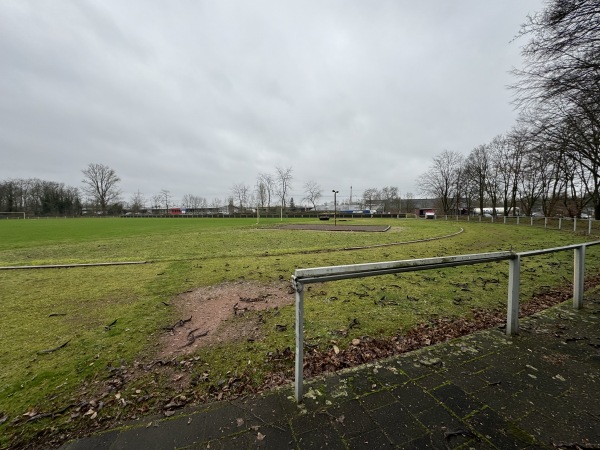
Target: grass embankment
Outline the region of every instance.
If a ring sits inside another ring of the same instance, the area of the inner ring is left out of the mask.
[[[44,429],[66,430],[90,418],[77,417],[70,421],[70,412],[29,422],[26,418],[60,410],[94,395],[112,367],[131,366],[134,361],[151,361],[161,328],[180,318],[173,309],[165,306],[176,294],[198,287],[242,279],[269,282],[288,280],[296,268],[507,250],[520,251],[565,245],[586,240],[583,236],[522,226],[438,221],[383,219],[358,219],[344,224],[390,224],[393,228],[385,233],[320,232],[276,229],[279,220],[229,219],[76,219],[70,220],[9,220],[0,222],[0,266],[82,263],[118,261],[151,261],[146,265],[0,271],[0,343],[0,447],[25,440]],[[483,265],[334,282],[311,286],[306,296],[306,339],[323,349],[334,344],[342,349],[359,336],[386,336],[405,331],[434,317],[469,317],[474,308],[506,308],[507,262]],[[294,346],[294,306],[262,314],[262,341],[234,343],[200,350],[197,355],[198,366],[190,369],[194,392],[199,397],[212,391],[233,374],[245,373],[258,386],[272,367],[265,356]],[[569,282],[572,272],[572,253],[566,252],[525,259],[521,277],[523,301],[539,290]],[[170,382],[153,373],[122,389],[146,393],[150,403],[161,397],[150,391],[168,390]],[[336,251],[344,248],[409,241],[453,234],[462,227],[466,231],[449,239],[348,251]],[[594,247],[587,251],[586,261],[589,271],[599,268],[599,251]],[[288,327],[285,332],[276,331],[276,324]],[[111,413],[108,407],[95,420]],[[130,402],[129,416],[137,408]]]

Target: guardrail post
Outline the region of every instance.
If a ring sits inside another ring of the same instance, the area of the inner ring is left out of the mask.
[[[544,228],[547,228],[547,217],[545,217],[544,220]]]
[[[296,338],[295,361],[295,397],[297,403],[301,403],[303,395],[303,356],[304,334],[303,330],[304,302],[304,288],[303,284],[293,280],[293,285],[296,292],[296,314],[295,329]]]
[[[562,228],[562,218],[559,218],[559,222],[558,229],[561,230]]]
[[[573,292],[573,307],[576,309],[581,309],[583,305],[584,282],[585,264],[585,246],[583,245],[574,249],[574,269]]]
[[[573,221],[573,232],[576,232],[577,230],[577,218],[574,218]]]
[[[520,279],[520,255],[516,255],[511,259],[509,261],[509,270],[508,293],[507,323],[506,326],[506,334],[511,336],[519,332],[519,325],[518,321],[519,311]]]
[[[518,226],[520,223],[520,218],[518,215],[516,221]]]
[[[530,221],[530,226],[533,226],[533,216],[531,216]]]
[[[591,235],[592,227],[592,221],[591,219],[592,218],[588,219],[588,235]]]

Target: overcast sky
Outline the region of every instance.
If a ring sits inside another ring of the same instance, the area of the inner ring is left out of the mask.
[[[333,188],[340,191],[339,199],[360,196],[366,188],[392,186],[420,197],[415,180],[430,167],[432,157],[445,150],[467,152],[513,127],[516,117],[507,85],[514,81],[508,71],[521,65],[520,49],[526,41],[511,42],[527,15],[543,8],[543,0],[426,0],[294,0],[196,0],[192,1],[116,0],[1,0],[0,5],[0,178],[38,178],[81,187],[82,171],[89,163],[102,163],[117,171],[126,202],[138,190],[149,200],[162,189],[169,190],[178,203],[185,194],[225,199],[238,182],[254,187],[259,173],[275,173],[275,167],[293,168],[292,197],[299,204],[307,181],[319,182],[327,202]]]

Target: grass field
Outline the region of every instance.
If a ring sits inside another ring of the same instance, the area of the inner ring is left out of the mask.
[[[161,329],[179,319],[176,309],[166,307],[177,294],[199,287],[243,280],[265,283],[287,282],[296,268],[440,256],[514,249],[518,251],[560,246],[587,240],[585,236],[524,226],[403,219],[349,219],[345,224],[387,224],[393,227],[386,233],[363,233],[279,230],[280,220],[231,219],[68,219],[60,220],[0,220],[0,266],[146,261],[143,265],[90,267],[62,269],[0,270],[0,448],[19,446],[36,437],[109,422],[120,415],[129,417],[153,410],[162,399],[176,395],[169,380],[157,371],[119,385],[118,394],[134,400],[124,406],[102,392],[116,369],[154,360]],[[318,284],[306,296],[306,338],[319,347],[347,347],[353,338],[364,336],[388,336],[406,331],[434,317],[468,317],[475,308],[494,309],[506,307],[507,262]],[[219,388],[224,379],[244,376],[250,388],[259,386],[273,367],[267,355],[294,347],[294,306],[288,306],[262,314],[263,339],[252,342],[242,341],[201,349],[186,373],[191,381],[185,396],[202,399]],[[521,278],[523,301],[539,290],[567,283],[572,275],[572,253],[564,252],[524,260]],[[91,399],[104,398],[105,408],[92,418],[68,408]],[[600,265],[600,251],[594,246],[586,254],[587,270],[597,272]],[[342,336],[334,334],[355,319],[361,325]],[[465,231],[450,238],[407,244],[401,242],[447,236],[461,230]],[[400,244],[351,251],[345,248],[396,243]],[[286,325],[287,332],[276,332],[276,325]],[[293,223],[315,222],[310,218]],[[385,296],[386,305],[376,302]],[[468,284],[468,291],[456,288]],[[43,415],[55,411],[53,417]]]

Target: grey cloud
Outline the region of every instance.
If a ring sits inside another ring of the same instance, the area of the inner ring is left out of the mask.
[[[293,198],[302,198],[302,183],[313,179],[325,186],[354,186],[355,195],[368,187],[398,186],[401,192],[415,191],[415,177],[427,168],[432,156],[446,149],[466,152],[510,128],[516,118],[505,86],[511,81],[508,71],[520,63],[518,43],[509,43],[528,13],[541,8],[543,0],[495,2],[469,0],[458,2],[361,1],[297,2],[227,0],[215,2],[102,1],[52,2],[15,0],[0,2],[0,99],[0,147],[8,163],[0,166],[0,179],[15,177],[40,177],[79,186],[82,168],[92,161],[110,165],[121,176],[126,198],[138,189],[148,197],[166,188],[178,199],[187,193],[213,198],[228,196],[234,183],[253,185],[259,172],[274,172],[275,166],[294,167]]]

